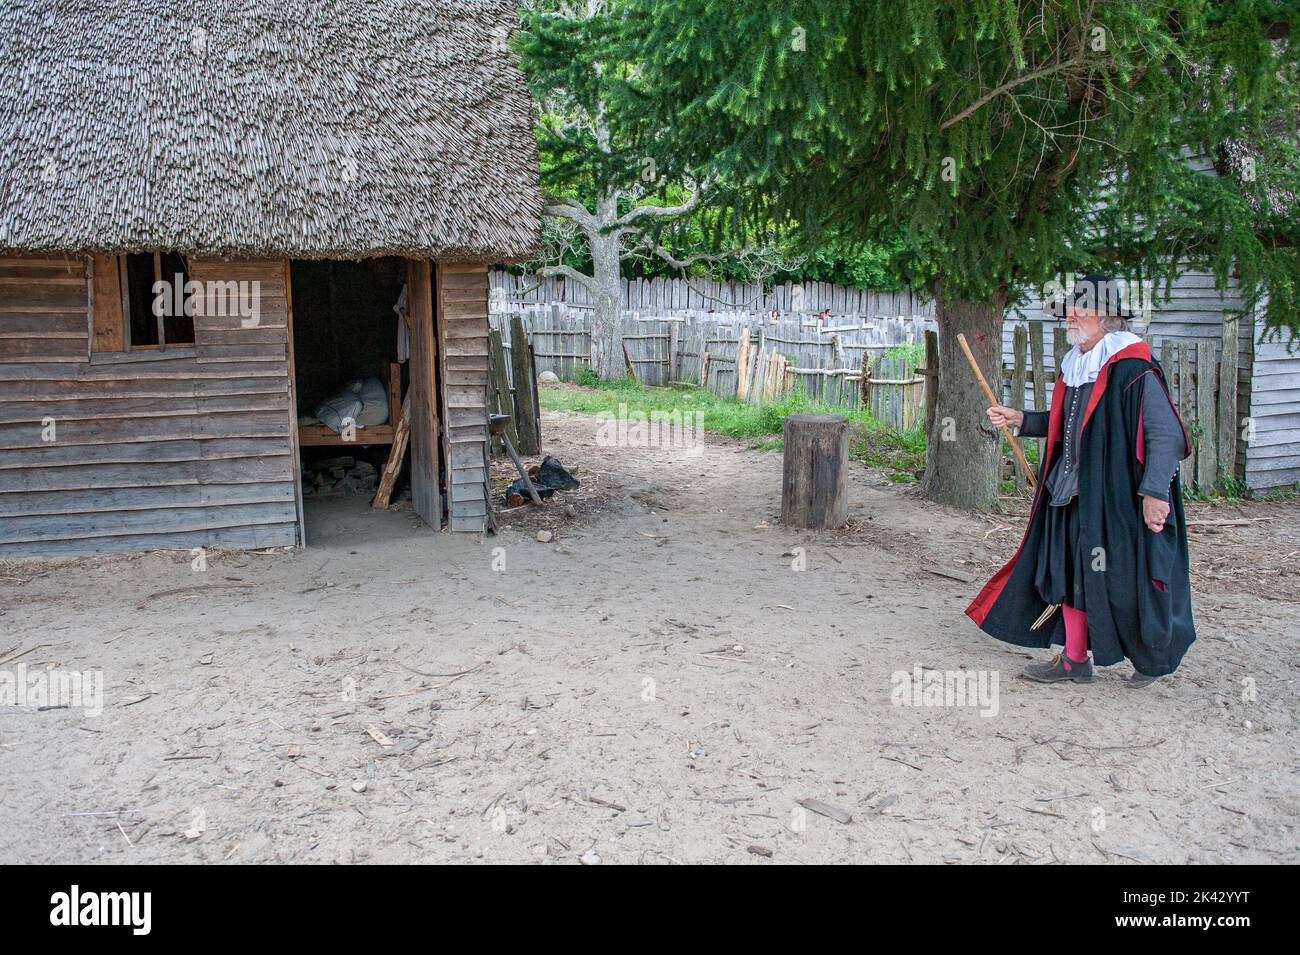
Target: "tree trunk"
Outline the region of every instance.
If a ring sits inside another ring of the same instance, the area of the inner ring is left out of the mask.
[[[619,292],[616,286],[613,290],[601,285],[596,293],[591,329],[591,346],[592,368],[601,380],[613,380],[625,377],[626,367],[622,351],[620,328]]]
[[[1002,395],[1001,379],[1002,327],[1006,294],[1001,290],[992,301],[976,302],[944,299],[941,288],[935,304],[939,333],[939,372],[936,410],[927,451],[927,466],[921,494],[931,500],[967,509],[991,509],[996,505],[1000,482],[1001,432],[993,428],[986,415],[987,402],[956,338],[963,333],[995,395]]]
[[[587,235],[593,262],[593,277],[595,285],[595,307],[592,322],[590,343],[593,369],[601,380],[622,379],[626,374],[620,331],[620,242],[617,233],[598,233]],[[617,203],[616,196],[597,202],[596,222],[603,226],[611,225],[617,215]]]

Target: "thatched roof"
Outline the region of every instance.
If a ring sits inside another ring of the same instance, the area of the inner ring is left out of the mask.
[[[527,257],[538,247],[540,210],[537,159],[528,92],[506,41],[516,22],[511,0],[189,0],[3,0],[0,23],[0,250],[121,252],[163,249],[209,254],[352,258],[383,254],[504,261]]]

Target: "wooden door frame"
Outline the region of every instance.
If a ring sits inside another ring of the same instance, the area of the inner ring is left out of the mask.
[[[435,532],[442,529],[443,498],[440,466],[439,385],[440,381],[433,265],[429,259],[407,259],[407,296],[409,328],[409,372],[411,471],[411,491],[416,511]]]
[[[283,269],[286,303],[286,352],[288,364],[288,410],[290,430],[290,442],[293,466],[295,505],[298,527],[297,540],[299,548],[307,545],[304,502],[303,498],[301,450],[299,442],[297,401],[296,394],[296,364],[295,360],[291,270],[291,260],[286,257],[283,261]]]
[[[439,460],[441,450],[439,420],[438,387],[440,380],[435,315],[433,264],[430,260],[406,259],[410,354],[408,364],[410,379],[408,394],[411,400],[410,444],[411,462],[410,477],[412,496],[416,511],[434,531],[440,531],[443,501]],[[289,391],[289,414],[299,546],[306,547],[307,537],[301,473],[302,469],[298,424],[291,274],[291,259],[284,258],[283,269],[286,293],[287,350]]]

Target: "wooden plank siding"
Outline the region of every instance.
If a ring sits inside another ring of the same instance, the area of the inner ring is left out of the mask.
[[[283,259],[244,261],[191,260],[191,278],[197,281],[257,281],[260,286],[260,320],[254,328],[243,328],[240,315],[196,317],[194,346],[127,353],[89,353],[94,277],[84,260],[0,257],[0,424],[0,556],[57,555],[174,548],[284,546],[298,540],[297,491],[294,473],[287,306]],[[99,332],[96,349],[115,343],[111,332]]]
[[[1285,340],[1259,342],[1262,331],[1262,303],[1253,314],[1242,315],[1237,338],[1237,432],[1235,474],[1254,490],[1288,485],[1300,482],[1300,352],[1289,354]],[[1174,282],[1167,302],[1163,285],[1157,287],[1149,325],[1138,319],[1134,331],[1145,336],[1164,365],[1176,403],[1181,401],[1180,369],[1167,361],[1166,344],[1187,344],[1193,351],[1202,342],[1214,348],[1215,362],[1221,361],[1224,312],[1239,312],[1243,300],[1232,284],[1224,291],[1215,290],[1213,275],[1187,271]],[[1040,296],[1034,295],[1023,304],[1008,311],[1004,325],[1004,367],[1013,367],[1014,354],[1012,345],[1015,325],[1029,319],[1031,333],[1043,327]],[[1055,377],[1050,330],[1058,325],[1050,317],[1044,325],[1050,377]],[[1027,394],[1025,407],[1033,407],[1032,397]]]
[[[88,360],[90,327],[88,306],[91,279],[86,259],[78,257],[24,255],[20,256],[0,256],[0,363],[78,362]]]
[[[437,268],[437,321],[443,417],[444,453],[448,494],[448,526],[451,531],[480,532],[486,529],[488,500],[488,437],[489,351],[488,276],[484,265],[439,264]]]
[[[1273,337],[1255,344],[1254,385],[1248,404],[1240,404],[1239,409],[1249,408],[1249,419],[1244,430],[1249,446],[1246,450],[1246,480],[1249,486],[1261,488],[1285,486],[1300,483],[1300,349],[1289,348],[1284,331],[1280,338]],[[1245,447],[1246,441],[1239,435],[1239,447]]]

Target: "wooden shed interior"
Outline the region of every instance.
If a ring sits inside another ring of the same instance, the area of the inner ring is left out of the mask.
[[[395,256],[351,261],[325,260],[292,260],[290,265],[297,400],[299,414],[308,414],[345,380],[373,376],[387,382],[390,363],[397,360],[398,317],[394,309],[406,280],[406,261]]]
[[[304,494],[304,531],[312,519],[312,502],[323,493],[372,491],[384,466],[396,466],[407,451],[406,438],[396,441],[403,397],[410,382],[405,354],[399,354],[399,333],[406,333],[396,308],[407,281],[407,261],[394,256],[351,261],[327,260],[295,260],[290,263],[293,338],[292,349],[299,452]],[[384,388],[385,421],[371,423],[342,435],[314,418],[315,409],[350,381],[374,379]],[[359,468],[367,469],[359,487],[353,482]]]

